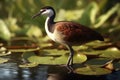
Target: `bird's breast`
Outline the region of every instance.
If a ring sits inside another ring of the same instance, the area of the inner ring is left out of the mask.
[[[65,44],[64,38],[66,36],[62,34],[62,32],[55,30],[53,31],[55,32],[51,32],[47,29],[46,28],[46,32],[49,37],[54,41],[58,43]]]

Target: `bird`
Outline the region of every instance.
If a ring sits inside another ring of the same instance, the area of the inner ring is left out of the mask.
[[[66,65],[69,69],[70,70],[72,71],[73,70],[72,65],[73,67],[73,63],[74,49],[71,47],[75,46],[78,46],[89,42],[97,40],[102,41],[104,41],[104,39],[102,35],[94,30],[84,25],[71,21],[54,21],[55,17],[56,17],[56,13],[54,8],[50,6],[45,6],[41,8],[39,12],[32,16],[32,18],[34,18],[41,15],[45,15],[46,17],[45,26],[45,30],[47,34],[53,41],[61,44],[67,47],[70,53]]]

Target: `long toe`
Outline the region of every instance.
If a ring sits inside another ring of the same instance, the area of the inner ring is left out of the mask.
[[[69,71],[69,73],[72,73],[73,71],[73,67],[71,66],[66,66]]]

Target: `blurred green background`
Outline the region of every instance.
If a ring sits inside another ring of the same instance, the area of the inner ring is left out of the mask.
[[[53,6],[55,9],[57,14],[55,20],[58,21],[63,20],[74,21],[80,23],[96,30],[102,34],[105,38],[109,38],[111,40],[109,41],[115,42],[120,40],[120,1],[118,0],[73,0],[50,0],[0,0],[0,40],[3,41],[8,41],[15,37],[20,37],[20,36],[24,37],[34,38],[32,39],[40,38],[44,37],[46,34],[44,28],[45,17],[41,16],[35,19],[30,18],[39,11],[41,7],[46,6]]]
[[[25,74],[21,72],[19,72],[23,70],[19,67],[33,67],[38,66],[38,64],[50,64],[48,65],[65,64],[66,62],[68,57],[68,53],[67,49],[63,46],[62,45],[58,45],[50,40],[46,34],[44,27],[44,25],[46,17],[40,16],[32,20],[32,16],[37,13],[38,13],[41,8],[41,7],[48,6],[52,6],[56,11],[56,16],[55,21],[74,21],[89,27],[93,29],[102,34],[105,39],[105,41],[101,42],[98,41],[89,43],[82,46],[75,46],[73,47],[76,53],[79,53],[74,56],[75,62],[76,63],[80,64],[84,62],[85,64],[90,65],[90,66],[91,67],[84,66],[86,67],[80,69],[82,70],[86,69],[84,73],[82,71],[77,71],[81,73],[77,73],[79,74],[85,74],[89,75],[87,73],[91,72],[90,75],[94,75],[91,73],[98,68],[99,69],[98,66],[101,68],[101,66],[104,70],[105,68],[110,70],[111,71],[106,70],[102,71],[100,69],[97,75],[109,73],[111,73],[113,69],[117,70],[119,69],[120,71],[120,0],[0,0],[0,53],[0,63],[1,65],[0,70],[6,74],[6,72],[1,70],[3,70],[10,71],[9,79],[9,80],[13,80],[11,75],[15,74],[11,74],[11,70],[12,68],[8,69],[9,65],[13,65],[10,63],[13,63],[18,64],[11,67],[18,73],[16,77],[19,79],[24,80],[18,76],[23,75]],[[34,79],[33,75],[34,76],[42,77],[48,73],[47,71],[45,74],[46,69],[48,68],[43,66],[42,70],[36,67],[36,71],[32,68],[27,69],[33,69],[28,72]],[[114,67],[113,66],[109,68],[106,67],[106,62],[108,65],[113,63]],[[91,65],[97,67],[92,69]],[[7,78],[7,77],[2,76],[3,73],[1,75],[0,77]],[[14,53],[19,53],[17,54],[11,54],[11,52]],[[30,62],[30,65],[29,63],[28,65],[26,61]],[[10,59],[6,60],[6,57]],[[7,62],[11,64],[8,65]],[[17,71],[16,68],[17,67],[18,67]],[[119,77],[119,76],[115,74],[115,75]],[[32,73],[37,72],[34,74]],[[43,70],[45,68],[45,71]],[[23,54],[18,54],[21,53]],[[108,58],[107,60],[105,59]],[[92,59],[94,60],[89,60]],[[25,70],[24,68],[23,71]],[[50,69],[53,70],[55,69]],[[40,75],[35,75],[38,74]],[[32,77],[27,77],[30,78]],[[31,79],[26,79],[29,80]]]

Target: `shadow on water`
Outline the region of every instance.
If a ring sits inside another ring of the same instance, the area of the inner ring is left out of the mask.
[[[68,73],[67,69],[65,67],[55,66],[42,66],[40,65],[36,67],[32,68],[21,68],[17,66],[22,62],[20,56],[22,55],[20,54],[13,54],[7,57],[10,58],[9,62],[2,64],[0,64],[0,80],[120,80],[120,71],[114,72],[111,74],[100,76],[89,76],[81,75],[74,73]]]

